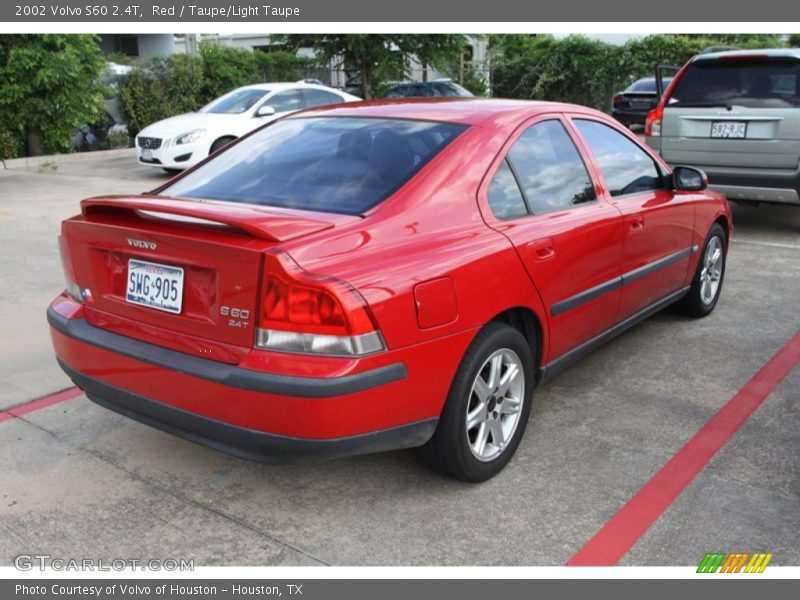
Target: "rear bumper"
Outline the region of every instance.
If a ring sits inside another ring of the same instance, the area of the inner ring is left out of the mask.
[[[644,125],[649,111],[642,111],[630,109],[612,109],[612,117],[625,125],[636,124]]]
[[[328,460],[347,456],[385,451],[422,445],[432,436],[438,421],[434,418],[383,430],[333,439],[307,439],[278,435],[229,424],[173,407],[105,383],[76,371],[59,360],[60,366],[75,383],[84,390],[88,398],[97,404],[135,420],[183,438],[238,457],[259,462],[288,463]]]
[[[289,462],[326,459],[423,445],[433,434],[460,353],[453,353],[452,366],[447,358],[453,348],[468,343],[471,333],[411,348],[381,354],[381,361],[372,360],[339,376],[292,376],[253,370],[184,354],[95,327],[83,317],[83,309],[61,297],[46,311],[56,354],[62,368],[92,401],[144,423],[179,436],[240,457],[267,462]]]
[[[94,327],[83,318],[69,319],[59,314],[51,307],[47,311],[48,322],[53,329],[74,340],[174,371],[219,384],[241,389],[271,394],[310,398],[324,398],[356,393],[407,378],[407,371],[405,365],[397,363],[354,375],[332,378],[297,377],[259,372],[193,356],[143,342]]]
[[[786,175],[760,174],[741,172],[720,171],[712,167],[704,168],[709,178],[709,186],[716,191],[724,195],[730,200],[745,200],[787,204],[800,204],[800,172]]]

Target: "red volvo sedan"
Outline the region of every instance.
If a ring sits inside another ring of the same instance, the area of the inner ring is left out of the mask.
[[[64,221],[59,242],[67,286],[47,310],[58,363],[92,401],[152,426],[238,456],[265,461],[298,461],[421,446],[423,455],[438,471],[468,481],[483,481],[499,472],[514,454],[526,427],[535,387],[626,328],[671,304],[698,318],[712,312],[720,294],[732,221],[726,200],[706,188],[704,173],[688,167],[670,168],[634,136],[601,112],[573,105],[490,99],[444,99],[370,102],[301,112],[263,127],[148,194],[84,199],[80,214]]]

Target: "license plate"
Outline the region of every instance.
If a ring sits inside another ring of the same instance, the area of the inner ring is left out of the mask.
[[[160,310],[175,314],[180,314],[182,307],[182,296],[184,273],[182,268],[153,263],[129,258],[126,297],[127,302]]]
[[[141,154],[142,159],[148,161],[152,160],[153,156],[152,155],[152,151],[149,149],[143,149],[142,152],[142,156]]]
[[[649,110],[651,107],[651,103],[648,101],[631,101],[630,106],[632,109],[639,110]]]
[[[732,121],[717,121],[712,123],[711,132],[711,138],[745,138],[746,134],[746,122]]]

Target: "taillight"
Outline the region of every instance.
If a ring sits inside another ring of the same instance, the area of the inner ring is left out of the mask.
[[[255,345],[257,348],[291,352],[331,355],[360,356],[386,349],[384,341],[373,320],[362,296],[344,281],[314,276],[301,269],[288,255],[282,252],[273,252],[266,256],[259,323]]]
[[[645,124],[645,135],[651,137],[661,136],[661,130],[663,114],[663,107],[660,105],[648,113]]]
[[[619,106],[622,102],[622,97],[619,95],[615,95],[613,98],[613,106],[615,107]]]
[[[77,283],[71,261],[69,250],[64,237],[61,234],[58,239],[59,249],[62,264],[62,268],[65,280],[65,292],[74,300],[80,303],[84,303],[84,292]]]

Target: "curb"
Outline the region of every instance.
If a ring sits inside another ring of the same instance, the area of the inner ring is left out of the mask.
[[[47,163],[59,165],[60,164],[78,162],[92,158],[112,158],[122,156],[135,156],[135,148],[122,148],[124,149],[103,150],[88,152],[61,154],[48,155],[10,159],[3,161],[4,168],[8,170],[19,169],[26,169],[39,167]]]

